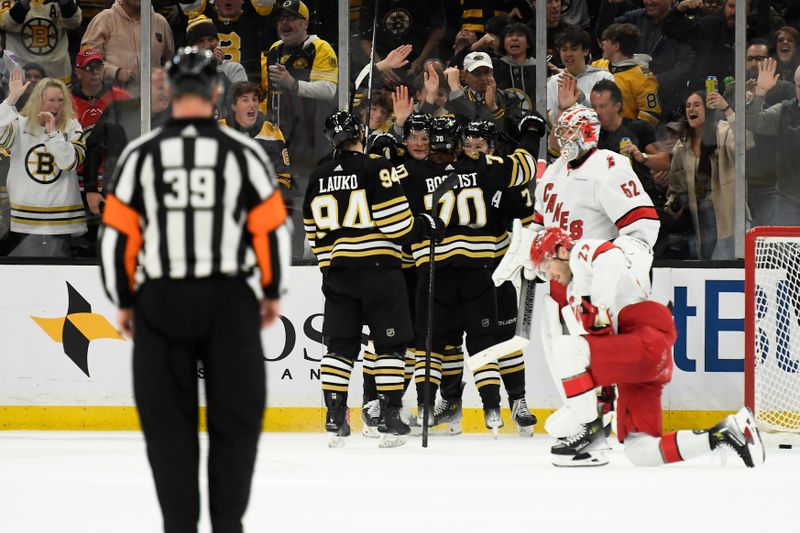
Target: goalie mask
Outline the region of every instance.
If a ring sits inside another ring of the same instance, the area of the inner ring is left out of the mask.
[[[555,135],[561,150],[561,156],[568,161],[573,161],[597,146],[600,132],[600,124],[596,112],[587,107],[576,104],[566,110],[560,117],[555,131]]]
[[[557,252],[558,246],[562,246],[568,250],[572,249],[574,242],[564,230],[558,227],[552,227],[539,231],[535,236],[530,249],[530,256],[531,262],[537,273],[543,279],[547,279],[543,274],[542,267],[543,263],[557,258]]]

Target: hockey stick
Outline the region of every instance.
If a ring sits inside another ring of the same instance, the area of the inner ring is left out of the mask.
[[[530,281],[523,276],[521,283],[515,334],[512,338],[489,347],[467,358],[467,365],[473,372],[489,363],[496,361],[503,356],[525,348],[530,341],[535,293],[537,283]]]
[[[369,124],[371,116],[371,104],[373,84],[373,79],[375,48],[377,25],[377,21],[380,4],[380,0],[375,0],[372,33],[372,41],[370,53],[368,89],[366,103],[366,121],[364,135],[364,153],[367,153],[367,140],[369,137]]]
[[[430,403],[430,380],[433,328],[434,285],[435,253],[436,241],[431,237],[429,249],[428,307],[426,341],[425,370],[423,389],[423,412],[422,435],[422,447],[426,449],[428,439]],[[455,186],[458,181],[458,174],[454,170],[433,191],[431,213],[435,220],[438,215],[440,198]]]

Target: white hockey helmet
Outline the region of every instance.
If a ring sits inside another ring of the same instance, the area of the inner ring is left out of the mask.
[[[592,109],[575,103],[561,114],[555,130],[555,135],[561,149],[561,156],[568,161],[572,161],[597,146],[600,133],[600,124],[596,112]]]

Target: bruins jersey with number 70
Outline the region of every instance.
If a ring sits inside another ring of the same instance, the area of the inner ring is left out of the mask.
[[[359,152],[337,151],[335,158],[322,164],[311,174],[303,205],[304,227],[309,243],[319,262],[320,268],[378,266],[401,267],[401,246],[414,241],[419,234],[409,205],[399,181],[407,175],[402,167],[394,167],[391,162],[381,157],[365,155]]]
[[[438,216],[446,223],[446,236],[435,248],[435,259],[437,266],[453,264],[477,268],[493,268],[497,251],[497,245],[502,236],[498,236],[497,226],[502,222],[497,219],[504,190],[526,184],[535,176],[536,164],[530,153],[522,148],[505,157],[480,154],[473,157],[463,156],[455,162],[435,166],[429,161],[407,160],[404,165],[410,176],[402,182],[414,212],[431,211],[433,190],[452,172],[458,173],[459,179],[455,187],[443,195],[440,201]],[[414,261],[418,267],[429,262],[428,248],[429,242],[411,244]]]

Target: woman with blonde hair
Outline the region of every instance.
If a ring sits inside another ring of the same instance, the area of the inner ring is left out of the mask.
[[[11,210],[11,231],[18,242],[10,256],[66,257],[70,252],[71,236],[85,233],[87,228],[76,168],[84,160],[85,148],[82,128],[75,118],[68,89],[60,80],[45,78],[36,85],[22,111],[17,111],[15,105],[31,82],[23,82],[22,70],[16,69],[11,74],[8,96],[0,105],[0,146],[10,153],[10,168],[7,181],[7,186]]]

